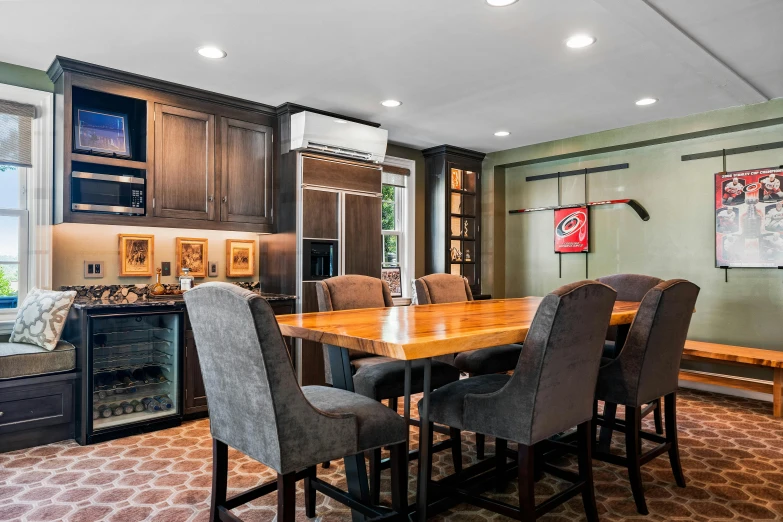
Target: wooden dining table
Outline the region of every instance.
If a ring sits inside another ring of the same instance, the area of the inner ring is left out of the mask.
[[[349,349],[405,361],[404,414],[406,422],[410,422],[411,382],[412,360],[424,360],[424,385],[422,399],[419,404],[420,432],[419,440],[426,440],[430,435],[429,409],[432,357],[515,343],[524,341],[542,298],[538,297],[513,298],[437,304],[283,315],[277,317],[283,335],[321,343],[328,352],[333,386],[353,391],[352,370],[348,353]],[[346,473],[350,493],[358,499],[368,500],[369,496],[363,455],[352,461],[346,460]],[[419,521],[427,520],[427,467],[421,465],[431,460],[425,444],[420,446],[419,467],[415,514]],[[616,301],[609,325],[620,326],[621,336],[635,317],[639,303]],[[362,516],[354,510],[354,520],[361,520]]]

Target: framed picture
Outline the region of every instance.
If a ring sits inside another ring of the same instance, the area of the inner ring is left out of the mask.
[[[189,274],[194,277],[202,278],[207,276],[208,266],[208,240],[201,238],[188,238],[176,237],[176,244],[177,275],[183,275],[183,268],[187,268],[190,270]]]
[[[588,252],[589,241],[588,234],[589,224],[587,206],[558,209],[554,210],[554,223],[555,227],[554,250],[557,253],[573,253]]]
[[[80,108],[74,108],[74,126],[73,147],[74,151],[109,155],[127,158],[131,158],[130,137],[128,127],[128,115]]]
[[[255,275],[255,258],[256,240],[226,239],[226,277],[251,277]]]
[[[382,270],[381,278],[388,283],[390,288],[392,297],[402,297],[401,267],[384,267]]]
[[[150,277],[153,275],[154,256],[154,235],[141,235],[119,234],[120,276],[127,276]]]

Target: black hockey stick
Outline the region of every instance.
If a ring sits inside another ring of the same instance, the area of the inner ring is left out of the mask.
[[[610,200],[577,204],[559,205],[543,207],[519,209],[509,211],[509,214],[513,214],[538,211],[574,208],[584,206],[598,206],[603,205],[626,204],[630,206],[639,216],[644,221],[648,221],[650,218],[649,214],[643,206],[637,201],[633,199],[620,199],[616,200]]]

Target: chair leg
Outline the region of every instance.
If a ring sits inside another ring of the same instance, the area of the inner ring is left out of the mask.
[[[455,473],[460,473],[462,470],[462,459],[461,436],[461,430],[454,428],[450,428],[450,438],[452,442],[452,446],[451,449],[453,462]]]
[[[296,479],[296,472],[291,472],[284,475],[278,474],[277,483],[277,497],[278,501],[277,512],[277,522],[294,522],[296,517],[295,511]]]
[[[594,488],[592,466],[592,447],[594,443],[592,426],[593,422],[589,421],[579,425],[577,429],[578,433],[578,462],[580,479],[583,483],[582,490],[582,496],[586,517],[589,522],[595,522],[599,521]]]
[[[659,398],[653,401],[656,405],[655,409],[653,413],[654,417],[655,430],[657,434],[664,435],[662,407],[662,402],[661,398]]]
[[[396,412],[398,409],[398,397],[388,398],[388,407]]]
[[[210,511],[210,522],[220,522],[220,518],[218,508],[226,502],[227,491],[228,459],[228,448],[226,444],[216,439],[213,439],[213,459],[212,482],[212,487]]]
[[[626,416],[625,420],[626,436],[626,446],[628,473],[634,499],[639,513],[643,515],[647,515],[648,511],[644,495],[644,490],[641,475],[641,465],[640,461],[641,453],[641,440],[640,436],[641,420],[641,408],[626,406]]]
[[[393,510],[400,514],[407,515],[408,509],[408,475],[409,473],[407,461],[407,444],[403,443],[390,447],[391,473],[391,484],[392,506]]]
[[[326,461],[321,464],[321,465],[323,469],[326,469],[330,468],[331,463],[330,461]]]
[[[507,441],[504,439],[496,438],[495,449],[496,472],[495,473],[495,488],[497,492],[501,492],[505,489],[506,477],[505,477],[507,468],[506,464],[508,459],[506,454],[507,446]]]
[[[377,448],[369,451],[370,461],[370,500],[373,505],[380,505],[381,461],[382,454],[381,452],[381,448]]]
[[[603,416],[605,424],[601,426],[598,445],[600,451],[606,453],[610,451],[611,442],[613,434],[613,427],[616,417],[617,404],[608,402],[604,402],[604,407]]]
[[[312,479],[315,479],[317,474],[317,466],[308,467],[308,475],[304,478],[304,484],[305,510],[307,518],[314,518],[316,514],[315,506],[316,502],[316,491],[312,483]]]
[[[686,483],[680,462],[678,440],[676,414],[676,393],[671,393],[665,397],[666,440],[671,444],[668,454],[672,469],[676,482],[679,487],[686,487]]]
[[[479,460],[483,460],[485,457],[485,435],[483,434],[476,433],[475,436],[476,441],[477,457]]]
[[[520,444],[518,446],[518,493],[519,499],[520,519],[524,521],[535,521],[535,496],[534,492],[535,482],[534,478],[535,454],[533,446],[527,446]]]

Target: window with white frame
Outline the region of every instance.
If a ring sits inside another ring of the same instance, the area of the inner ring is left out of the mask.
[[[415,264],[414,251],[414,211],[415,161],[387,156],[384,162],[382,180],[382,256],[383,277],[391,284],[393,296],[411,297],[411,286],[414,275]]]
[[[382,267],[398,267],[403,260],[404,248],[404,203],[405,195],[402,187],[398,187],[393,185],[384,184],[382,187],[382,224],[383,246],[383,254]]]
[[[29,235],[28,227],[29,219],[27,205],[27,169],[9,165],[0,165],[0,185],[3,189],[0,193],[0,309],[12,309],[18,307],[18,300],[26,295],[28,280],[27,274],[28,260],[28,249],[27,242]]]

